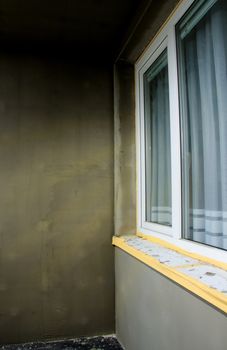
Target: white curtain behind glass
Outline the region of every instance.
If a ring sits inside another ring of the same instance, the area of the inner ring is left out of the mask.
[[[227,249],[227,10],[225,2],[219,1],[206,16],[183,41],[185,62],[187,106],[188,119],[187,123],[188,133],[188,150],[189,154],[188,161],[188,212],[189,234],[188,238],[214,246]]]
[[[146,220],[152,222],[170,226],[172,222],[171,197],[171,165],[170,142],[170,126],[169,103],[168,69],[167,62],[167,54],[165,51],[166,60],[165,64],[162,64],[162,69],[156,70],[156,74],[152,74],[159,62],[159,60],[154,64],[145,76],[145,113],[146,145],[145,149],[146,159]],[[164,56],[159,59],[162,60]]]

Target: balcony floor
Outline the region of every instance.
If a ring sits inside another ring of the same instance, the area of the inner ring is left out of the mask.
[[[79,350],[122,350],[122,348],[115,337],[98,337],[86,338],[82,337],[84,338],[79,338],[75,339],[49,342],[44,342],[28,343],[22,344],[4,345],[0,347],[0,350],[57,350],[63,349],[68,350],[74,350],[72,349]]]

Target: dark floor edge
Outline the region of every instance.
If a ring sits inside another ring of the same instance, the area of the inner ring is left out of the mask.
[[[53,350],[58,350],[63,349],[74,350],[72,349],[79,350],[122,350],[123,348],[118,341],[115,333],[110,335],[94,336],[88,337],[84,337],[65,339],[50,340],[44,341],[33,342],[29,342],[21,344],[8,344],[0,346],[0,350],[46,350],[44,349]]]
[[[65,337],[53,338],[51,337],[43,339],[38,339],[16,343],[9,343],[3,344],[5,343],[0,343],[0,348],[1,350],[3,346],[11,346],[15,345],[19,346],[20,345],[39,344],[45,343],[46,344],[56,343],[63,342],[69,342],[74,341],[78,339],[86,339],[91,340],[97,338],[117,338],[116,334],[112,333],[114,334],[101,334],[89,336],[83,335],[85,336],[72,337],[74,336]]]

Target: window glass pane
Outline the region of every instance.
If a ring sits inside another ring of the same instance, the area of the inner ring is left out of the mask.
[[[170,142],[170,127],[169,104],[168,68],[167,61],[167,50],[157,59],[144,75],[145,109],[145,186],[146,208],[146,221],[171,226],[172,221],[171,204],[171,165]]]
[[[183,217],[185,238],[221,248],[227,249],[227,39],[227,2],[223,0],[217,1],[197,1],[198,12],[194,12],[193,16],[188,23],[184,18],[178,27],[178,39],[180,78],[182,129],[183,161]],[[195,19],[199,15],[199,21]],[[186,29],[187,24],[190,30]]]

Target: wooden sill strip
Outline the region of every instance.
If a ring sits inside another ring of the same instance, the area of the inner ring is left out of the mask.
[[[165,264],[161,263],[155,258],[141,251],[130,245],[127,241],[130,236],[121,236],[121,237],[114,236],[112,241],[113,245],[121,249],[153,269],[157,271],[171,280],[182,286],[186,289],[198,296],[217,308],[226,313],[227,313],[227,295],[201,282],[195,278],[187,275],[185,272],[179,271],[179,267],[171,267]],[[206,259],[203,262],[200,256],[199,258],[197,255],[186,253],[182,250],[179,252],[179,248],[171,246],[167,243],[162,244],[162,241],[155,238],[149,237],[149,241],[159,245],[170,250],[176,251],[185,256],[189,256],[198,260],[201,262],[199,266],[206,264],[211,264],[211,262]],[[135,236],[131,236],[138,239],[138,236],[143,236],[140,238],[142,242],[148,236],[144,237],[143,235],[139,235]],[[196,265],[192,267],[196,270]],[[214,266],[216,265],[212,262],[212,265]],[[217,264],[216,267],[220,268]],[[223,269],[224,266],[221,267]]]

